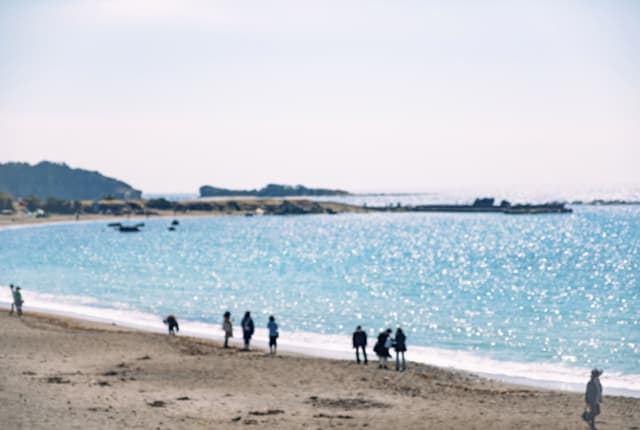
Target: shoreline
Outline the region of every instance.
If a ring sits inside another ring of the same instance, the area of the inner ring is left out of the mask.
[[[286,353],[273,357],[258,349],[243,353],[236,347],[225,349],[216,341],[146,332],[74,319],[26,312],[23,318],[11,317],[2,309],[0,317],[3,321],[2,356],[0,400],[3,404],[2,421],[9,428],[43,429],[52,427],[96,429],[107,428],[236,429],[254,425],[270,429],[327,428],[331,427],[385,429],[390,427],[450,429],[471,428],[514,429],[523,428],[583,429],[587,426],[579,419],[583,409],[583,394],[531,388],[484,379],[467,373],[411,363],[405,372],[378,369],[374,360],[366,367],[351,361],[304,357]],[[640,399],[608,395],[604,378],[605,397],[598,427],[602,429],[635,429],[640,419]]]
[[[560,390],[579,393],[583,388],[582,374],[588,374],[589,369],[563,368],[559,365],[531,362],[513,362],[494,360],[486,356],[464,350],[433,348],[413,345],[411,354],[417,362],[438,366],[445,369],[451,369],[469,372],[502,382],[519,384],[538,388]],[[297,343],[287,350],[293,353],[301,353],[295,348],[307,350],[301,354],[313,357],[340,359],[350,359],[351,351],[343,346],[349,342],[346,335],[325,335],[313,333],[295,333],[305,341]],[[50,295],[53,301],[34,307],[33,295],[29,301],[29,308],[38,310],[45,313],[109,323],[114,319],[89,316],[94,312],[86,309],[119,312],[114,305],[104,308],[88,306],[84,309],[72,311],[60,311],[50,306],[55,303],[69,303],[67,297]],[[77,221],[74,216],[57,216],[49,218],[35,218],[7,226],[0,223],[0,230],[8,228],[27,228],[58,224],[90,223],[109,221],[119,217],[99,215]],[[623,374],[608,372],[609,377],[615,375],[623,379],[617,380],[612,391],[616,394],[640,399],[640,386],[638,382],[638,374]],[[129,316],[120,315],[118,324],[136,329],[150,331],[149,326],[139,325]],[[340,342],[333,342],[329,348],[309,347],[310,342],[306,342],[308,335],[321,344],[329,337],[341,337]],[[199,326],[200,330],[193,335],[206,339],[218,339],[203,333],[203,328]],[[186,217],[217,216],[209,214],[194,213],[185,215]],[[190,321],[188,324],[207,326],[206,322]],[[173,214],[163,214],[162,219],[174,218]],[[143,219],[132,217],[131,221]],[[0,297],[0,309],[3,301]],[[209,324],[208,333],[212,332]],[[9,304],[5,300],[5,308]],[[162,328],[156,332],[163,332]]]
[[[551,390],[569,393],[580,393],[584,388],[583,375],[588,375],[589,369],[562,368],[557,365],[532,362],[511,362],[492,359],[466,350],[449,350],[427,346],[411,345],[407,357],[413,364],[434,366],[444,371],[459,372],[480,377],[500,383],[513,384],[534,389]],[[167,330],[161,322],[162,316],[136,311],[120,309],[116,306],[107,308],[61,301],[51,302],[50,299],[64,299],[64,296],[37,293],[35,299],[31,299],[28,309],[33,312],[55,318],[70,318],[88,323],[104,324],[147,333],[164,334]],[[303,357],[336,360],[348,362],[353,360],[353,352],[350,346],[350,336],[336,334],[332,335],[307,332],[288,332],[284,330],[279,345],[281,351]],[[207,341],[222,342],[223,338],[219,324],[188,320],[178,318],[183,335]],[[640,390],[618,385],[623,383],[616,379],[612,379],[616,373],[608,372],[609,382],[608,393],[619,396],[640,399]],[[258,323],[253,343],[262,349],[267,349],[267,330]],[[230,340],[231,345],[241,347],[240,327],[234,326],[235,337]],[[368,349],[372,361],[378,362],[372,349],[375,338],[371,334]],[[0,299],[0,310],[8,310],[11,303]],[[626,378],[637,376],[633,374]]]

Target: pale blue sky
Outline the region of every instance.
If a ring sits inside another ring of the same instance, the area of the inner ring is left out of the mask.
[[[53,1],[5,0],[0,3],[0,161],[64,161],[73,166],[97,170],[122,179],[147,192],[193,192],[202,184],[236,187],[257,187],[271,181],[362,190],[431,190],[441,188],[509,185],[640,184],[640,5],[637,1],[328,1],[67,0]]]

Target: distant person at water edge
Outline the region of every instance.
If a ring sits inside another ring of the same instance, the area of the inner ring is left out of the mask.
[[[377,341],[374,347],[374,351],[377,355],[380,361],[379,368],[388,368],[387,363],[388,358],[390,358],[389,349],[391,345],[391,341],[390,336],[392,330],[389,328],[378,335]]]
[[[406,336],[403,332],[401,328],[398,327],[393,341],[393,345],[396,352],[396,371],[400,371],[400,354],[402,357],[402,371],[406,370],[405,353],[407,349],[406,346]]]
[[[21,288],[17,285],[13,291],[14,304],[17,312],[17,316],[22,316],[22,306],[24,302],[22,298]]]
[[[251,338],[254,333],[254,323],[250,315],[250,311],[247,311],[244,316],[241,323],[242,328],[243,332],[244,346],[244,350],[249,351],[249,345]]]
[[[269,346],[270,354],[275,355],[277,350],[277,338],[279,337],[278,326],[273,315],[269,317],[269,321],[267,325],[269,332]]]
[[[233,328],[232,324],[231,313],[228,311],[226,311],[223,316],[223,321],[222,328],[224,332],[225,337],[224,344],[224,348],[229,348],[228,343],[229,338],[233,337]]]
[[[353,341],[353,347],[356,351],[356,360],[359,365],[361,361],[359,354],[359,349],[362,349],[363,356],[365,365],[368,363],[366,351],[367,341],[367,336],[366,332],[362,330],[361,326],[357,326],[357,327],[353,335],[352,343]]]
[[[168,325],[168,331],[170,335],[174,335],[176,334],[174,333],[179,331],[179,326],[177,320],[175,316],[171,314],[166,317],[163,321],[164,324]]]
[[[599,377],[604,371],[597,369],[593,369],[591,372],[591,378],[587,385],[585,395],[585,401],[589,410],[583,413],[582,417],[589,425],[591,430],[595,430],[595,419],[600,413],[600,404],[602,401],[602,388]]]
[[[10,284],[10,288],[12,300],[11,305],[10,315],[12,315],[14,313],[15,305],[15,296],[14,285],[12,284]]]

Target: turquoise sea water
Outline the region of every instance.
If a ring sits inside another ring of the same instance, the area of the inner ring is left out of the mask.
[[[79,223],[0,230],[0,284],[18,283],[28,293],[92,299],[90,306],[104,308],[113,307],[156,315],[175,313],[181,320],[218,324],[223,311],[230,309],[239,320],[243,311],[251,309],[258,320],[274,313],[285,331],[327,335],[349,334],[360,323],[374,336],[381,328],[402,326],[408,334],[410,348],[430,347],[438,351],[465,351],[476,357],[508,363],[524,363],[561,368],[566,370],[599,367],[620,378],[620,388],[640,389],[640,206],[578,207],[572,215],[512,216],[497,214],[380,214],[286,217],[234,217],[182,218],[176,232],[167,231],[169,219],[147,220],[143,233],[123,234],[106,227],[106,222]]]

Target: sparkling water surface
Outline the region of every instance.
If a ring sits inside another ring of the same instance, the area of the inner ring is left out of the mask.
[[[403,326],[411,345],[468,351],[493,359],[514,362],[547,363],[584,368],[599,366],[622,375],[640,375],[640,206],[591,207],[583,205],[569,215],[440,214],[429,213],[240,217],[181,218],[176,232],[169,232],[167,219],[148,220],[141,233],[124,234],[107,227],[107,221],[0,230],[0,284],[18,283],[24,288],[27,304],[29,291],[94,299],[90,306],[122,308],[159,315],[174,313],[182,319],[219,324],[222,312],[229,308],[239,319],[245,310],[252,310],[258,321],[274,313],[284,330],[328,334],[349,334],[360,323],[374,336],[381,328]]]

